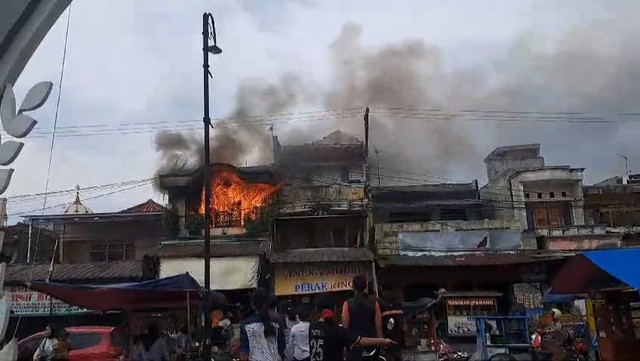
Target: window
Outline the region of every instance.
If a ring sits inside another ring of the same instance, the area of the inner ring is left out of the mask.
[[[101,262],[122,261],[135,259],[135,248],[133,243],[117,243],[103,242],[103,243],[91,246],[90,251],[90,262]]]
[[[466,209],[462,208],[463,209],[441,209],[440,214],[440,220],[467,220],[467,218]]]
[[[567,202],[555,202],[557,203],[543,204],[531,207],[527,207],[527,220],[530,229],[531,228],[558,227],[567,225],[571,225],[571,209],[569,204],[562,204]]]
[[[542,199],[542,193],[537,193],[537,197],[538,199]]]
[[[345,182],[349,182],[349,171],[347,167],[342,167],[341,170],[341,181],[347,183]]]
[[[524,195],[526,199],[529,199],[530,197],[530,193],[526,192]]]
[[[70,333],[69,338],[70,345],[72,350],[80,350],[96,346],[100,344],[102,340],[102,334],[98,333]]]
[[[331,237],[330,241],[331,247],[346,247],[346,232],[347,234],[346,229],[345,227],[339,227],[331,230],[330,237]]]
[[[561,192],[561,196],[563,197],[567,197],[567,192],[563,192],[565,191]]]
[[[549,198],[555,198],[555,193],[554,192],[550,192],[549,194]]]
[[[393,212],[389,214],[389,222],[393,223],[412,222],[425,222],[431,220],[430,213],[426,212]]]

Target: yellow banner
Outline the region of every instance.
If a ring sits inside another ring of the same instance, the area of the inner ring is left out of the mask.
[[[357,275],[364,275],[368,274],[366,265],[354,263],[326,263],[322,264],[291,266],[277,266],[275,272],[275,292],[277,296],[286,295],[296,295],[343,291],[352,290],[352,278]]]

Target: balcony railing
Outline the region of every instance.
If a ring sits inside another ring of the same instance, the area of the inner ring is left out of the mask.
[[[364,210],[365,200],[364,187],[348,185],[342,186],[337,185],[325,186],[320,185],[318,186],[288,186],[283,189],[280,194],[280,213],[307,211],[315,209],[340,210],[346,211],[351,210]]]
[[[599,224],[597,225],[581,225],[561,226],[549,227],[535,228],[534,233],[539,236],[554,237],[576,236],[593,235],[599,235],[606,234],[606,224]]]

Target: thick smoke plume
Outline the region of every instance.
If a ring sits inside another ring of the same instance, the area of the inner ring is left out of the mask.
[[[212,134],[212,159],[242,165],[248,157],[254,162],[269,162],[271,155],[271,144],[267,125],[270,119],[253,116],[297,111],[305,106],[329,109],[362,109],[333,113],[333,118],[312,122],[292,123],[278,130],[282,143],[300,143],[315,140],[335,129],[341,129],[363,139],[362,114],[366,106],[371,108],[371,130],[372,148],[378,148],[381,173],[389,173],[388,169],[398,169],[421,174],[443,175],[458,179],[470,179],[483,176],[482,158],[497,145],[542,142],[544,155],[554,163],[591,167],[601,173],[591,173],[595,180],[616,171],[616,153],[624,153],[629,156],[640,155],[637,127],[616,123],[592,125],[567,123],[511,122],[489,113],[476,113],[461,120],[460,110],[492,110],[552,112],[585,112],[589,116],[601,114],[604,120],[618,120],[614,114],[636,111],[640,93],[640,43],[636,39],[640,26],[632,14],[640,14],[640,2],[616,2],[616,8],[608,7],[606,13],[613,16],[592,17],[599,20],[581,22],[546,44],[537,37],[537,29],[520,35],[502,58],[475,68],[450,71],[440,50],[419,39],[373,48],[362,45],[360,38],[363,28],[356,24],[346,24],[329,49],[333,77],[326,89],[309,86],[310,81],[294,75],[285,75],[274,85],[251,80],[240,87],[236,96],[236,107],[231,117],[243,118],[239,125],[219,125]],[[193,166],[201,164],[201,145],[189,138],[162,133],[155,140],[166,170],[182,166],[182,159],[188,158]],[[574,4],[586,15],[605,13],[597,2],[583,1]],[[593,144],[603,144],[596,153]],[[440,109],[432,114],[424,109]]]
[[[266,114],[278,114],[290,110],[295,106],[304,102],[308,96],[306,88],[298,77],[292,74],[284,74],[277,84],[265,84],[257,80],[247,80],[239,88],[236,94],[234,110],[227,120],[213,121],[215,128],[211,130],[210,147],[210,156],[211,162],[220,162],[238,165],[244,165],[250,157],[253,163],[267,163],[271,161],[271,139],[265,119],[260,117]],[[155,137],[156,151],[160,153],[161,164],[158,170],[158,174],[193,170],[199,168],[204,162],[204,145],[202,140],[190,134],[166,131],[160,131]]]

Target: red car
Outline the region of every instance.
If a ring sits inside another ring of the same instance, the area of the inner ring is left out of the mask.
[[[126,341],[124,335],[120,332],[118,328],[101,326],[84,326],[80,327],[70,327],[66,328],[69,334],[69,338],[71,349],[69,356],[69,361],[111,361],[122,360],[122,356],[125,356],[126,346]],[[34,353],[45,337],[45,332],[41,332],[30,336],[18,342],[18,361],[32,361]]]

